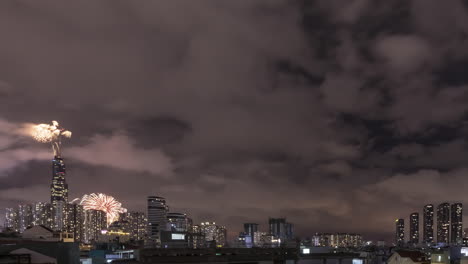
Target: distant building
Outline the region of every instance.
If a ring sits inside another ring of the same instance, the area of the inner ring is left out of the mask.
[[[25,230],[30,227],[32,227],[33,223],[32,206],[29,204],[22,204],[24,205],[19,205],[18,211],[19,225],[19,232],[21,233]]]
[[[286,240],[290,240],[294,238],[293,231],[293,224],[286,222],[286,218],[269,218],[269,232],[276,238],[280,240],[280,242],[285,242]]]
[[[340,233],[316,233],[311,239],[312,246],[319,247],[336,247],[347,248],[360,247],[362,244],[362,237],[360,234]]]
[[[42,225],[47,227],[49,228],[53,228],[52,206],[49,202],[47,203],[39,202],[32,205],[33,223],[34,226],[38,225]]]
[[[463,241],[463,222],[462,215],[463,217],[462,208],[462,204],[460,203],[456,203],[451,205],[451,235],[450,233],[451,240],[450,240],[452,244],[455,244],[460,245]]]
[[[418,244],[419,242],[419,213],[412,213],[410,216],[410,233],[409,242],[412,244]]]
[[[449,243],[449,239],[450,219],[450,204],[448,203],[441,203],[437,208],[437,242],[440,243]]]
[[[255,232],[258,232],[258,224],[254,223],[244,223],[244,232],[245,236],[249,236],[251,241],[252,246],[254,243],[255,245]]]
[[[167,226],[166,230],[170,231],[179,232],[188,232],[191,228],[192,222],[190,218],[188,218],[186,214],[182,213],[167,213]]]
[[[204,235],[207,246],[210,246],[210,243],[214,242],[216,247],[222,247],[226,246],[227,240],[227,231],[225,227],[223,226],[216,225],[216,223],[214,222],[202,222],[200,225],[200,230],[203,235]]]
[[[148,228],[147,227],[147,219],[145,214],[141,212],[129,212],[121,214],[120,219],[129,223],[130,240],[135,241],[141,241],[145,240]]]
[[[404,244],[405,239],[404,226],[404,219],[397,219],[395,223],[396,223],[396,231],[395,236],[396,234],[395,240],[397,245],[401,245]]]
[[[68,185],[66,182],[66,170],[65,165],[63,159],[59,156],[55,156],[52,162],[52,182],[50,187],[51,193],[52,216],[54,223],[53,230],[61,231],[65,229],[64,225],[66,216],[65,217],[66,206],[68,202]]]
[[[6,208],[5,221],[5,228],[15,232],[19,232],[20,230],[19,224],[18,209],[16,208]]]
[[[166,204],[165,198],[156,196],[149,196],[147,199],[147,211],[148,229],[147,233],[148,237],[147,244],[150,247],[155,247],[160,245],[160,231],[165,231],[167,223],[167,219],[168,207]]]
[[[105,212],[104,211],[89,209],[91,210],[86,210],[84,216],[85,216],[84,225],[84,239],[85,243],[90,243],[94,241],[97,241],[102,230],[106,230],[107,228],[107,216]]]
[[[78,204],[66,204],[64,224],[64,230],[68,233],[72,233],[75,242],[84,242],[84,236],[85,228],[84,224],[85,220],[85,212],[83,206]]]
[[[430,244],[434,242],[434,227],[433,229],[434,221],[434,206],[431,204],[429,204],[424,206],[423,211],[423,242]]]

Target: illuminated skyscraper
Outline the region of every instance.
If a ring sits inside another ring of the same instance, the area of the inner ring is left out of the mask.
[[[451,205],[451,240],[450,240],[452,244],[461,244],[463,241],[463,233],[462,204],[460,203],[456,203]]]
[[[51,188],[51,202],[54,206],[57,201],[63,201],[68,202],[68,185],[66,182],[66,171],[64,162],[61,157],[55,156],[54,160],[52,160],[52,166],[53,174]]]
[[[107,216],[105,212],[104,211],[89,209],[91,210],[86,210],[84,213],[84,240],[87,244],[88,243],[99,240],[98,239],[98,237],[102,230],[106,229],[107,227]]]
[[[433,227],[434,223],[434,206],[431,204],[429,204],[424,206],[423,211],[423,240],[425,243],[429,243],[429,244],[434,242],[434,231]]]
[[[397,245],[403,245],[404,243],[405,234],[404,229],[404,219],[397,219],[395,223],[396,223],[396,231],[395,236],[396,234],[395,240]]]
[[[223,247],[226,245],[227,235],[227,231],[225,226],[220,226],[215,224],[217,223],[214,222],[202,222],[199,227],[201,232],[204,236],[205,238],[205,242],[207,242],[207,245],[214,242],[217,247]]]
[[[59,156],[55,156],[52,162],[52,172],[51,197],[52,211],[54,224],[53,228],[54,230],[63,231],[65,227],[64,225],[65,217],[65,212],[68,201],[68,185],[66,182],[66,172],[65,165],[63,159]]]
[[[412,213],[410,216],[410,233],[409,242],[413,244],[415,244],[419,243],[419,213]]]
[[[269,230],[271,235],[272,235],[282,243],[283,242],[290,239],[293,239],[293,224],[286,222],[286,218],[269,218]]]
[[[448,203],[441,203],[437,208],[437,242],[440,243],[449,243],[450,216],[450,204]]]
[[[160,231],[165,231],[167,223],[167,219],[168,207],[166,204],[165,198],[161,197],[153,196],[149,196],[147,199],[147,209],[148,229],[148,233],[147,231],[148,236],[147,245],[151,247],[155,247],[160,245]]]

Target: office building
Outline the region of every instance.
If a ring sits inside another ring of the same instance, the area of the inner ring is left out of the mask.
[[[395,240],[397,245],[403,245],[405,240],[404,223],[404,219],[397,219],[395,223],[396,223],[396,227]]]
[[[290,240],[294,238],[293,235],[293,224],[286,222],[286,218],[269,218],[269,232],[277,239],[281,242],[285,242],[286,240]]]
[[[167,213],[167,226],[166,230],[169,231],[183,232],[187,232],[192,229],[191,228],[192,222],[190,218],[188,218],[186,214],[182,213]]]
[[[412,244],[418,244],[419,242],[419,213],[412,213],[410,216],[410,233],[409,242]]]
[[[441,203],[437,208],[437,242],[440,243],[449,243],[450,216],[450,204],[448,203]]]
[[[432,244],[434,241],[434,226],[433,228],[434,222],[434,206],[431,204],[429,204],[424,206],[423,211],[423,242],[428,244]]]
[[[459,245],[462,244],[463,240],[463,225],[462,208],[462,204],[460,203],[455,203],[451,205],[451,224],[450,222],[451,227],[450,242],[455,245]]]
[[[226,227],[217,225],[215,222],[202,222],[199,227],[200,229],[200,233],[202,233],[205,239],[205,244],[209,247],[213,245],[213,244],[217,247],[223,247],[226,245],[227,239],[227,232]]]
[[[152,247],[156,247],[160,245],[160,232],[166,230],[167,223],[167,219],[168,207],[166,204],[165,198],[156,196],[149,196],[147,199],[147,218],[148,222],[147,241],[147,246]]]

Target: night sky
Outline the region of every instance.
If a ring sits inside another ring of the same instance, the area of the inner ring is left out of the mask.
[[[63,154],[67,167],[71,199],[93,192],[102,192],[116,197],[127,209],[145,211],[146,195],[164,196],[173,212],[185,212],[196,221],[213,221],[226,225],[231,236],[242,230],[243,222],[258,222],[265,231],[268,217],[287,217],[296,227],[296,233],[304,237],[317,232],[358,232],[368,239],[392,239],[395,218],[405,217],[429,203],[464,202],[468,206],[468,114],[468,1],[446,0],[257,0],[51,1],[0,1],[0,208],[50,199],[51,148],[19,134],[16,130],[25,123],[49,123],[54,119],[73,132],[72,138],[64,143]]]

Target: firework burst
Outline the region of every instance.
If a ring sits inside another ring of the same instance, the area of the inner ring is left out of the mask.
[[[119,213],[125,213],[127,210],[123,208],[121,203],[117,201],[114,197],[101,193],[94,193],[83,196],[80,202],[81,205],[83,205],[84,210],[91,210],[89,209],[100,210],[106,212],[107,216],[107,225],[109,225],[115,221],[117,221],[119,217]]]
[[[58,121],[52,121],[52,124],[42,124],[32,125],[29,130],[32,137],[37,141],[43,143],[52,143],[52,146],[55,156],[60,156],[61,137],[71,138],[71,132],[64,129],[60,127]]]

